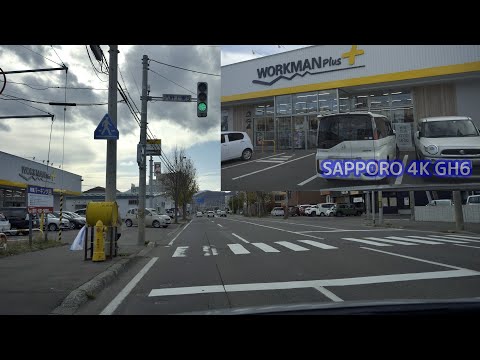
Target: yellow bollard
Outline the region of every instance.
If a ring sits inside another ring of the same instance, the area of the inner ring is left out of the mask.
[[[100,220],[98,220],[95,227],[94,251],[92,258],[92,261],[96,262],[97,261],[105,261],[106,257],[104,248],[105,246],[104,231],[105,227],[103,226],[103,222]]]

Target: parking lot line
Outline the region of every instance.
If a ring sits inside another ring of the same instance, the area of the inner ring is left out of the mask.
[[[268,156],[247,162],[245,162],[238,164],[233,165],[224,167],[221,167],[221,170],[226,169],[243,165],[248,164],[252,164],[250,163],[256,162],[263,159],[267,159],[273,157],[285,154],[286,153],[279,153],[281,154],[276,154]]]
[[[408,154],[406,154],[403,159],[403,166],[404,170],[399,177],[397,177],[395,181],[395,185],[397,185],[401,184],[403,179],[403,175],[406,170],[406,165],[408,158]]]
[[[269,170],[276,167],[284,165],[290,163],[294,161],[300,160],[309,156],[315,155],[315,153],[311,153],[311,154],[306,155],[298,158],[287,161],[280,164],[278,164],[262,169],[249,173],[232,178],[232,180],[235,180],[252,175],[258,173]]]
[[[301,186],[302,186],[306,184],[311,181],[312,181],[318,177],[316,173],[315,175],[314,175],[306,180],[296,185]]]

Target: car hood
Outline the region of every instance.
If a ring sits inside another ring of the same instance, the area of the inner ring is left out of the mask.
[[[431,145],[435,145],[440,148],[460,149],[473,148],[480,148],[480,136],[470,137],[459,137],[437,138],[421,138],[420,141],[422,145],[426,146]]]
[[[387,314],[430,314],[435,311],[440,314],[444,314],[448,311],[465,311],[469,312],[473,311],[480,312],[480,297],[475,298],[466,298],[439,300],[440,299],[397,299],[387,300],[330,302],[278,305],[225,309],[201,311],[181,313],[178,315],[277,315],[281,314],[290,315],[356,315]]]

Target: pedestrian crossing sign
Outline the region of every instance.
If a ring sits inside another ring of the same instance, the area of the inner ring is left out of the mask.
[[[117,128],[110,117],[107,112],[98,125],[94,133],[94,139],[98,139],[117,140],[119,139],[119,133]]]

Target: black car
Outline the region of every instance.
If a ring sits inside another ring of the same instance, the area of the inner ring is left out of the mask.
[[[82,228],[85,224],[85,222],[84,218],[74,216],[69,213],[63,212],[63,218],[64,218],[70,221],[69,228],[72,229],[78,229]],[[59,218],[60,218],[60,212],[56,211],[52,214]]]
[[[11,230],[23,230],[18,232],[18,234],[29,234],[29,215],[26,207],[4,207],[0,209],[0,211],[11,224]],[[32,228],[37,229],[40,227],[38,215],[33,215]]]

